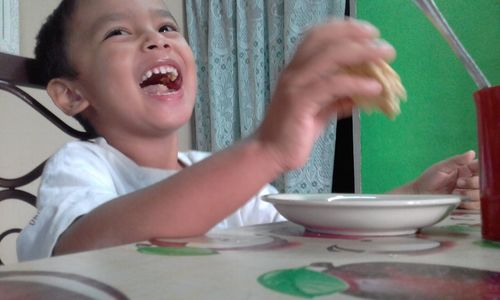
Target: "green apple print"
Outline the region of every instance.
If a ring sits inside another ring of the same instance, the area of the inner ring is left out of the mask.
[[[195,256],[212,255],[217,254],[217,251],[211,249],[205,248],[183,247],[168,247],[148,246],[140,245],[136,248],[139,253],[159,255],[168,256]]]
[[[348,284],[336,277],[304,267],[302,268],[288,269],[272,271],[259,276],[257,280],[262,285],[274,291],[302,298],[312,298],[327,295],[329,295],[347,290],[349,288]]]
[[[480,232],[481,228],[480,227],[476,227],[464,224],[459,224],[457,225],[451,225],[446,227],[447,229],[448,230],[452,232],[462,233],[479,232]]]
[[[477,245],[485,248],[500,249],[500,242],[490,241],[486,240],[483,240],[473,243]]]

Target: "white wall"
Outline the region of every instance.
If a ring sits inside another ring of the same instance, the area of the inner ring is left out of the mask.
[[[18,99],[0,90],[0,139],[1,143],[0,168],[0,176],[9,178],[21,175],[45,159],[65,143],[71,139],[60,131]],[[35,43],[35,38],[39,28],[46,18],[61,0],[20,0],[19,10],[20,32],[20,51],[22,56],[33,57],[33,51]],[[19,204],[9,200],[0,204],[0,230],[9,227],[23,227],[35,212],[35,210],[23,204]],[[66,117],[54,106],[45,92],[31,89],[24,89],[59,116],[74,126],[79,128],[78,123],[71,118]],[[0,245],[0,256],[6,264],[17,259],[11,254],[15,240],[15,235],[11,235],[6,242]],[[183,0],[164,0],[179,24],[184,24]],[[182,151],[191,148],[191,131],[188,123],[180,132],[180,147]],[[25,188],[35,194],[38,181]]]

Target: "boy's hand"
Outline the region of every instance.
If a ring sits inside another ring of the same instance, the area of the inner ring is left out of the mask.
[[[450,194],[450,193],[463,195],[471,199],[461,203],[459,207],[469,209],[479,209],[479,165],[478,161],[475,157],[474,151],[469,151],[463,154],[455,156],[435,164],[425,171],[413,184],[414,193],[421,194]]]
[[[379,35],[378,30],[366,23],[353,20],[335,20],[311,29],[306,33],[304,39],[298,46],[292,59],[280,76],[264,121],[256,133],[255,137],[271,154],[281,170],[286,171],[300,167],[307,161],[313,144],[330,120],[336,116],[341,117],[350,115],[354,104],[349,97],[358,96],[374,97],[381,93],[382,87],[379,82],[373,79],[348,74],[343,71],[341,67],[392,59],[395,54],[394,49],[386,43],[382,43],[377,39]]]

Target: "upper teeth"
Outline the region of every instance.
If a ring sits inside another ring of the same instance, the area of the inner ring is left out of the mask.
[[[178,72],[176,68],[171,66],[160,66],[162,67],[157,67],[147,71],[142,77],[142,79],[141,83],[152,77],[155,74],[168,74],[168,76],[171,81],[175,81],[176,80],[178,76]]]

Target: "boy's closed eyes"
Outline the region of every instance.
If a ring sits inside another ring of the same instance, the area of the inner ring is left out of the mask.
[[[131,16],[126,12],[124,13],[114,13],[105,15],[98,18],[90,28],[88,34],[91,35],[105,31],[103,41],[115,36],[132,35],[136,29],[134,28],[138,24],[143,25],[145,21],[144,19],[138,19]],[[150,20],[158,24],[158,32],[162,33],[171,32],[178,32],[178,26],[176,20],[168,10],[154,9],[149,12],[150,16]]]
[[[117,36],[130,35],[132,34],[132,30],[125,28],[114,28],[105,34],[104,40]],[[173,32],[177,32],[178,30],[176,25],[175,25],[166,24],[161,26],[158,30],[158,32],[162,33]]]

